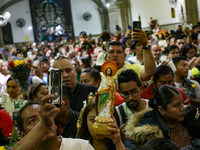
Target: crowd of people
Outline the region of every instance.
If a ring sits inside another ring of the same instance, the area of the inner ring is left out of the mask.
[[[17,46],[6,46],[1,52],[2,58],[0,64],[0,145],[7,147],[12,142],[10,138],[12,134],[16,133],[20,136],[12,146],[13,150],[39,149],[46,150],[56,150],[73,149],[88,150],[92,149],[101,150],[117,150],[134,149],[141,150],[145,149],[156,150],[163,150],[167,149],[176,150],[196,150],[200,149],[200,114],[199,110],[200,106],[200,75],[199,71],[200,67],[200,26],[194,25],[191,30],[186,26],[179,25],[176,31],[161,30],[159,25],[155,25],[150,31],[145,31],[138,29],[134,32],[129,28],[124,35],[120,32],[115,36],[105,32],[101,33],[96,41],[84,31],[80,32],[78,43],[71,41],[62,41],[22,44],[21,47]],[[108,131],[113,133],[108,136],[101,136],[94,134],[92,127],[98,114],[97,110],[98,96],[96,94],[102,80],[101,65],[108,60],[116,62],[117,70],[114,76],[117,86],[114,105],[115,105],[114,113],[112,116],[114,122],[108,124]],[[11,57],[17,59],[28,58],[32,59],[32,66],[30,74],[28,78],[28,85],[27,96],[22,92],[18,81],[14,79],[9,69],[8,64]],[[48,68],[57,68],[62,70],[62,76],[63,80],[62,87],[62,105],[59,107],[47,102],[56,96],[48,93]],[[16,127],[14,131],[12,127]]]

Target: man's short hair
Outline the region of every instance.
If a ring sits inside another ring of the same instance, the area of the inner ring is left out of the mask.
[[[107,50],[107,54],[109,50],[110,45],[111,46],[121,46],[124,53],[125,53],[125,46],[118,41],[112,41],[108,43]]]
[[[156,82],[156,80],[160,78],[161,75],[173,74],[171,75],[174,76],[174,74],[171,68],[165,65],[161,65],[157,67],[153,78],[153,81]]]
[[[21,115],[22,113],[27,107],[35,105],[39,105],[41,104],[37,101],[28,101],[19,111],[17,114],[17,119],[16,117],[17,125],[18,129],[19,127],[19,131],[24,131],[24,127],[23,124],[24,120],[23,120]]]
[[[178,41],[176,40],[183,39],[183,36],[177,36],[174,42],[175,43]]]
[[[79,36],[87,36],[87,33],[84,31],[83,31],[79,33]]]
[[[178,64],[180,60],[184,60],[188,61],[188,59],[187,58],[183,56],[178,56],[180,57],[176,57],[172,59],[173,62],[176,67],[177,67]]]
[[[165,54],[169,54],[172,50],[176,49],[180,50],[179,49],[177,45],[171,45],[167,47],[165,51]]]
[[[47,57],[45,56],[41,56],[39,59],[40,63],[42,63],[43,62],[48,64],[48,62],[49,62]],[[40,65],[41,67],[41,64]]]
[[[151,46],[151,50],[153,46],[159,46],[161,49],[161,46],[159,44],[155,43],[154,42]]]
[[[125,83],[131,81],[132,81],[136,82],[139,87],[141,86],[141,82],[137,74],[134,70],[130,69],[127,69],[123,71],[118,75],[118,79],[119,91],[120,89],[120,83]]]
[[[69,58],[66,57],[61,55],[62,56],[60,56],[56,59],[55,60],[53,64],[53,66],[55,65],[58,60],[65,59],[69,61],[70,61],[71,64],[71,62]],[[53,67],[53,68],[54,68],[55,67]]]
[[[195,25],[191,28],[194,30],[196,28],[198,28],[198,25]]]

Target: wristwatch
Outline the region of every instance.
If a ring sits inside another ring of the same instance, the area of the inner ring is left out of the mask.
[[[143,46],[142,49],[146,50],[150,50],[151,49],[151,45],[146,45],[148,46]]]

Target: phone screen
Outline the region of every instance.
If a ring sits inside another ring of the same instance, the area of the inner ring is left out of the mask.
[[[137,28],[141,29],[141,21],[133,21],[133,31],[136,32],[135,28],[136,29]]]

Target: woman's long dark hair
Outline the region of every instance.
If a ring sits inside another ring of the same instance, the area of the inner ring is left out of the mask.
[[[88,129],[87,122],[87,117],[90,111],[91,111],[96,108],[96,103],[91,103],[93,102],[89,103],[88,103],[84,110],[83,115],[83,116],[81,124],[80,135],[79,133],[78,138],[85,139],[85,140],[89,140],[91,144],[92,142],[92,137]]]
[[[83,56],[81,57],[80,58],[80,59],[85,66],[85,68],[90,68],[91,66],[91,65],[90,61],[88,57]]]
[[[163,106],[161,107],[165,110],[167,110],[167,105],[171,103],[176,94],[179,94],[180,96],[180,92],[175,87],[168,85],[164,85],[160,87],[156,92],[154,98],[151,98],[149,101],[149,107],[154,108],[152,109],[157,109],[158,106]]]
[[[195,57],[197,52],[195,45],[194,47],[194,45],[189,43],[190,44],[186,44],[182,49],[181,57],[182,56],[183,56],[187,58],[187,56],[186,56],[188,52],[190,49],[194,49],[195,51]]]

